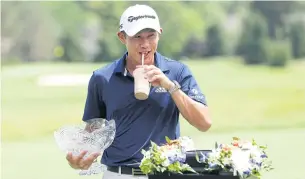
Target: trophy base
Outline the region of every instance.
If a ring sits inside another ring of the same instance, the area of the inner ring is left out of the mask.
[[[99,174],[105,172],[107,170],[107,166],[102,164],[98,162],[94,163],[90,166],[90,168],[86,170],[81,170],[79,171],[79,175],[84,176]]]

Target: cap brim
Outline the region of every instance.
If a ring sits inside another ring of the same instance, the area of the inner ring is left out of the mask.
[[[151,29],[155,30],[159,33],[161,34],[161,28],[159,27],[154,26],[146,24],[146,25],[144,24],[140,24],[142,25],[136,26],[134,28],[127,30],[125,30],[126,34],[129,36],[133,36],[135,35],[142,30],[147,29]]]

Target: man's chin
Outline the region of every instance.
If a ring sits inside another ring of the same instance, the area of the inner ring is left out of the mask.
[[[153,64],[154,62],[154,55],[152,55],[148,56],[148,57],[144,59],[144,62],[148,64]]]

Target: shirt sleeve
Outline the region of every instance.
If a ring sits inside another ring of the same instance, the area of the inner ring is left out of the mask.
[[[207,106],[207,103],[205,95],[202,92],[198,84],[190,70],[186,65],[183,65],[183,66],[179,80],[179,84],[181,85],[181,90],[192,99]]]
[[[86,121],[90,119],[97,118],[106,118],[106,107],[103,101],[102,94],[103,80],[99,77],[93,72],[88,84],[87,98],[86,99],[83,117],[83,121]]]

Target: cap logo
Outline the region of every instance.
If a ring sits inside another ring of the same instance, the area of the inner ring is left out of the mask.
[[[152,15],[141,15],[137,16],[133,17],[135,16],[129,16],[128,18],[128,22],[133,22],[135,20],[136,21],[143,18],[148,18],[155,19],[156,17]]]

